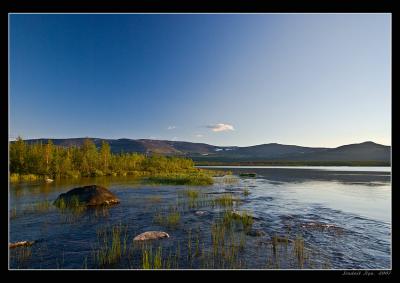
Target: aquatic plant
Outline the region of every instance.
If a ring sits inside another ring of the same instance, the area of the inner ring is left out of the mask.
[[[150,196],[148,199],[149,202],[152,203],[160,203],[162,200],[161,196],[157,195],[153,196]]]
[[[22,182],[37,181],[45,178],[43,177],[45,176],[41,176],[36,174],[27,174],[11,173],[10,176],[10,181],[11,183]]]
[[[38,202],[34,204],[33,209],[35,211],[41,212],[45,212],[49,210],[51,208],[51,204],[49,200],[44,200],[39,202]]]
[[[233,211],[226,211],[223,217],[223,223],[226,225],[230,226],[234,222],[240,223],[245,231],[249,231],[251,228],[254,222],[253,217],[251,214],[246,211],[241,212]]]
[[[9,213],[10,220],[11,219],[12,219],[16,217],[17,215],[17,211],[16,207],[13,207]]]
[[[198,198],[199,196],[199,191],[197,190],[187,189],[189,190],[185,190],[184,193],[189,199],[193,199],[194,200]]]
[[[202,186],[213,185],[213,180],[211,176],[207,174],[197,173],[180,173],[178,174],[160,174],[153,176],[148,177],[147,180],[150,183],[156,184],[175,185],[185,185]]]
[[[241,177],[256,177],[257,174],[255,173],[242,173],[238,175]]]
[[[162,213],[158,213],[154,216],[153,221],[158,224],[160,225],[167,226],[171,228],[177,227],[179,225],[181,216],[179,211],[171,211],[164,215]]]
[[[98,242],[99,248],[95,252],[95,260],[98,264],[101,267],[114,264],[120,261],[121,257],[127,253],[127,237],[128,239],[127,230],[127,226],[122,226],[122,224],[118,224],[111,227],[111,229],[102,229],[97,231]]]
[[[248,188],[244,188],[243,193],[244,196],[246,196],[250,195],[250,192]]]
[[[159,246],[154,254],[153,255],[153,250],[152,246],[148,247],[149,246],[145,245],[142,248],[142,266],[141,264],[142,269],[160,269],[167,266],[171,267],[171,258],[170,256],[166,263],[164,263],[163,260],[162,252],[162,248],[163,247]]]
[[[224,177],[223,175],[222,182],[225,184],[235,184],[239,182],[239,178],[235,177],[237,176],[231,175],[225,175]]]
[[[301,236],[297,236],[295,240],[294,241],[294,252],[297,259],[298,266],[301,268],[303,268],[305,256],[304,249],[304,240]]]
[[[214,201],[215,204],[220,206],[223,207],[229,207],[233,206],[234,202],[238,200],[234,198],[233,198],[232,194],[224,194],[219,197],[217,197]]]

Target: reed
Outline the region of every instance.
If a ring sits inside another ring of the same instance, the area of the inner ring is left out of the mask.
[[[175,227],[179,226],[181,217],[180,212],[176,210],[168,212],[166,215],[161,214],[163,213],[158,213],[154,216],[153,221],[157,224],[165,226],[172,228],[177,228]]]
[[[163,262],[162,248],[163,247],[159,246],[154,254],[153,255],[153,250],[152,246],[148,247],[147,245],[144,245],[142,249],[142,269],[161,269],[166,266],[171,264],[171,260],[167,263]]]
[[[35,211],[41,212],[45,212],[49,210],[51,208],[51,204],[49,200],[43,200],[45,201],[41,201],[34,204],[33,209]]]
[[[239,223],[246,232],[250,230],[251,229],[254,222],[253,217],[251,214],[246,211],[241,212],[233,211],[226,211],[223,217],[223,222],[224,224],[229,226],[233,224],[234,223]]]
[[[237,200],[233,198],[232,194],[224,194],[214,200],[214,203],[219,206],[224,207],[232,207],[235,201],[237,201]]]
[[[127,241],[128,237],[127,232],[127,226],[122,226],[122,223],[114,226],[109,229],[102,229],[97,231],[98,243],[99,247],[95,253],[95,260],[100,267],[111,265],[119,262],[122,256],[127,254]]]
[[[303,268],[304,264],[305,257],[304,248],[304,241],[302,237],[298,235],[294,241],[294,253],[296,257],[298,266],[299,268]]]
[[[9,215],[10,219],[13,219],[17,217],[17,211],[16,207],[14,207],[10,210]]]
[[[160,203],[162,200],[161,196],[156,195],[154,196],[150,196],[148,199],[150,203]]]

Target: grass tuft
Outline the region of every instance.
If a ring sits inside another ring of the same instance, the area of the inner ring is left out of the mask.
[[[238,201],[234,198],[233,198],[232,194],[224,194],[214,200],[214,203],[222,207],[232,207],[234,203],[234,201]]]

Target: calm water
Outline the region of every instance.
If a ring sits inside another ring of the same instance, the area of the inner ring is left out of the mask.
[[[328,167],[287,168],[255,167],[228,167],[235,175],[244,172],[256,172],[257,178],[241,178],[235,183],[223,182],[218,177],[214,185],[207,187],[190,187],[203,193],[206,200],[211,200],[225,193],[230,193],[241,200],[234,208],[240,211],[251,211],[255,218],[253,228],[266,233],[261,236],[246,235],[244,249],[240,253],[240,268],[301,268],[291,257],[282,256],[278,265],[268,264],[272,256],[271,248],[267,244],[273,235],[282,236],[289,235],[290,240],[300,236],[305,240],[305,248],[313,253],[304,268],[371,269],[391,269],[391,186],[390,169],[358,168],[344,169],[337,167],[330,171]],[[147,230],[161,230],[170,233],[170,238],[154,242],[154,248],[161,246],[166,255],[179,246],[178,268],[211,268],[199,259],[188,262],[189,243],[200,242],[206,251],[211,249],[210,229],[213,223],[222,216],[223,209],[205,202],[193,207],[185,207],[182,192],[189,188],[185,186],[148,186],[128,177],[110,177],[106,178],[89,178],[71,181],[60,181],[49,184],[19,184],[10,186],[10,215],[9,230],[10,242],[29,240],[38,241],[29,250],[29,255],[21,256],[21,247],[10,251],[10,268],[99,268],[94,255],[99,248],[98,232],[119,223],[127,229],[127,243],[131,243],[134,236]],[[121,203],[106,210],[87,210],[78,215],[65,213],[52,206],[47,209],[38,209],[36,204],[45,200],[54,201],[60,193],[84,184],[97,184],[106,186],[120,198]],[[154,222],[154,215],[168,210],[171,206],[178,206],[182,218],[178,227],[167,227]],[[141,251],[133,248],[131,255],[124,258],[117,264],[107,268],[141,268]],[[201,217],[196,214],[198,210],[206,212]],[[246,189],[251,193],[247,196],[243,194]],[[194,234],[199,240],[193,240]]]

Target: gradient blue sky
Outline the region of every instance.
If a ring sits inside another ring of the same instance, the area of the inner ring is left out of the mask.
[[[297,145],[330,147],[369,140],[387,145],[391,145],[391,14],[227,14],[79,15],[11,14],[10,19],[10,136],[28,138],[96,137],[101,138],[150,138],[202,142],[219,145],[237,145],[242,146],[274,142]]]

